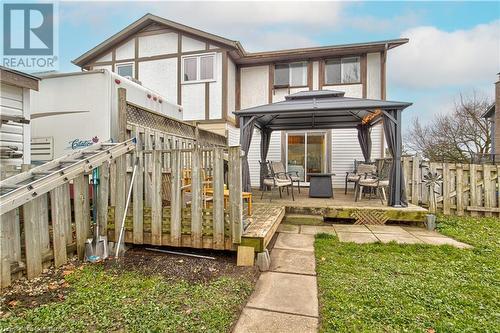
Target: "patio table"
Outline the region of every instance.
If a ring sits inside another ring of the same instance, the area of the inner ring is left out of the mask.
[[[333,173],[320,173],[318,174],[310,174],[310,180],[309,197],[314,198],[333,198],[333,192],[332,179],[331,177],[336,175]]]
[[[252,193],[250,192],[242,192],[242,199],[247,201],[248,205],[247,210],[248,217],[252,215]],[[229,191],[228,189],[224,189],[224,205],[226,209],[227,207],[227,206],[229,198]],[[213,195],[213,188],[208,188],[206,191],[207,194]]]

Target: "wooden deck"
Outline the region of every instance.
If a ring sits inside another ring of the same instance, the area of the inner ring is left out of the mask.
[[[323,224],[323,218],[345,220],[360,224],[383,224],[387,222],[404,222],[423,223],[428,210],[410,203],[408,207],[400,208],[390,207],[382,204],[378,198],[372,197],[372,199],[364,198],[359,201],[354,201],[354,195],[349,191],[346,196],[343,190],[337,189],[334,193],[334,198],[308,198],[308,188],[301,188],[300,194],[294,189],[295,201],[284,193],[283,198],[279,198],[279,194],[275,190],[271,202],[269,192],[264,193],[264,198],[260,199],[261,193],[258,189],[253,191],[253,215],[244,217],[245,230],[242,236],[242,245],[254,247],[256,252],[262,252],[269,243],[279,225],[286,216],[287,221],[296,219],[300,222],[309,219]]]

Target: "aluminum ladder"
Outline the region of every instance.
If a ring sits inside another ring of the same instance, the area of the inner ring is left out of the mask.
[[[38,197],[71,180],[82,173],[88,173],[105,162],[111,161],[135,149],[136,139],[134,138],[120,143],[105,143],[95,144],[84,149],[79,150],[16,175],[8,178],[0,182],[0,214],[3,214],[24,204]]]

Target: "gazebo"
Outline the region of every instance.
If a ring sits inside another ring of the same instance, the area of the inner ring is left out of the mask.
[[[240,142],[241,148],[244,152],[242,167],[242,179],[244,191],[251,191],[248,161],[248,153],[255,127],[260,130],[261,138],[260,156],[262,161],[266,161],[272,131],[283,130],[298,130],[356,128],[358,132],[358,140],[365,160],[369,162],[371,153],[371,127],[382,121],[387,145],[393,160],[390,174],[389,187],[388,205],[395,207],[407,206],[401,162],[402,139],[401,134],[401,111],[411,105],[411,103],[347,97],[343,96],[345,92],[326,90],[300,92],[286,96],[284,101],[258,106],[233,112],[240,120]],[[261,170],[261,182],[262,180],[263,170]]]

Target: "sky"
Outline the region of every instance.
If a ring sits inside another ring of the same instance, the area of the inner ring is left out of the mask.
[[[410,39],[409,43],[389,51],[387,67],[387,99],[414,103],[404,112],[403,119],[407,127],[416,116],[425,122],[431,121],[436,114],[450,112],[460,93],[469,95],[473,91],[493,99],[495,82],[500,71],[500,1],[484,2],[423,2],[370,1],[314,2],[187,2],[143,2],[139,1],[117,2],[88,1],[84,2],[59,2],[59,54],[61,71],[79,70],[71,61],[144,15],[150,13],[231,39],[240,41],[247,52],[384,40],[402,37]]]

